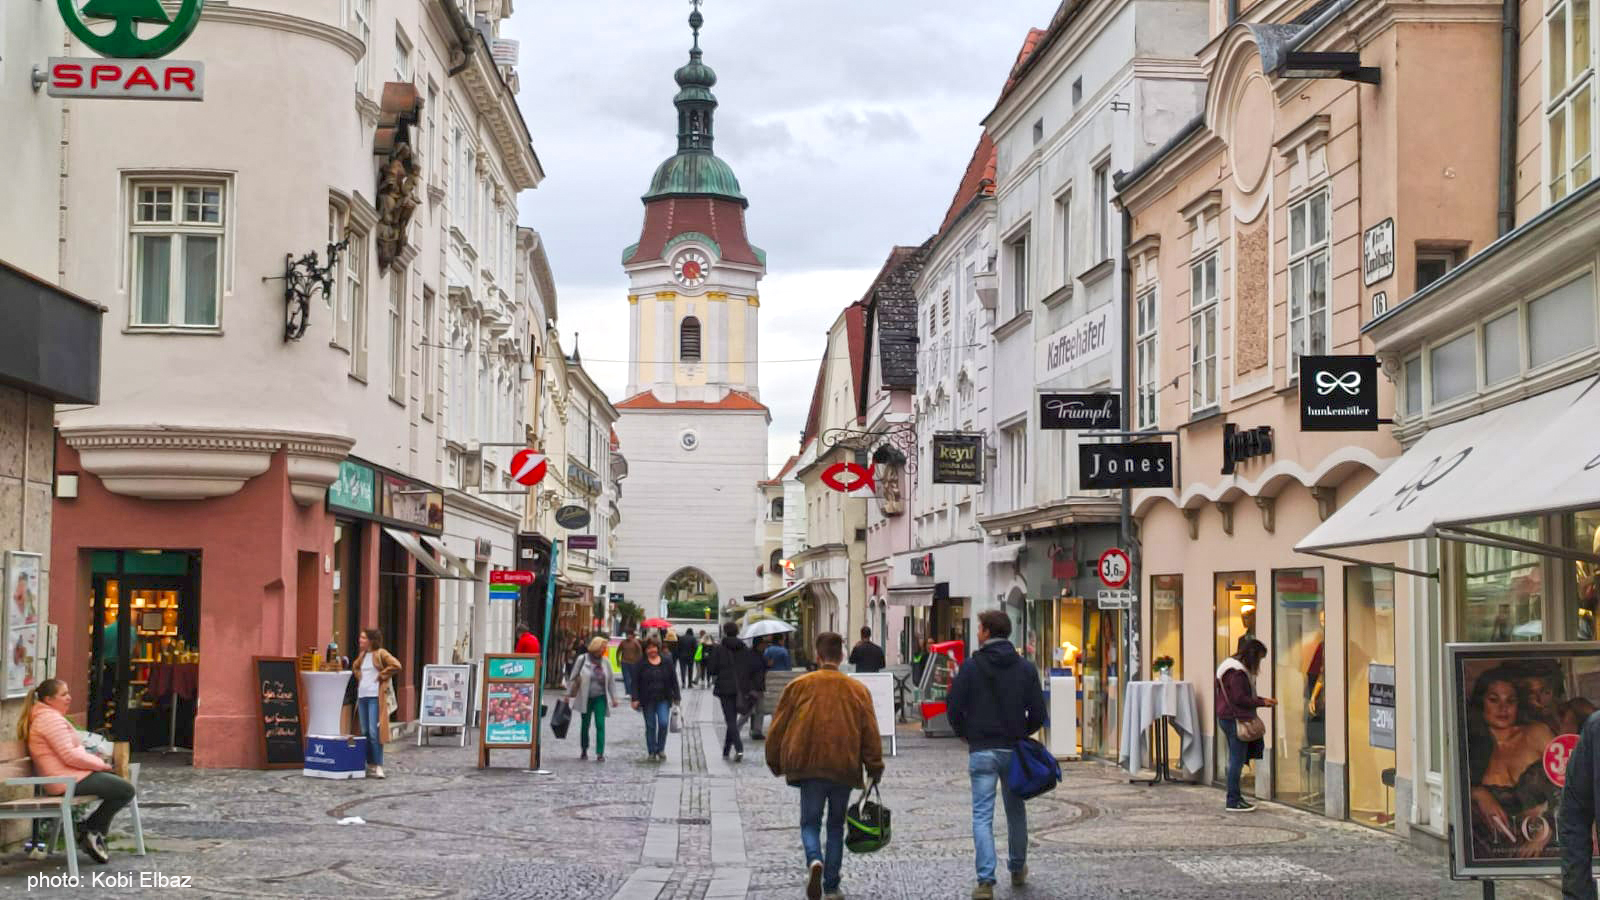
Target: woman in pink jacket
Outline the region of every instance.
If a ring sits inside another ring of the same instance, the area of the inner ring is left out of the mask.
[[[109,861],[105,836],[113,817],[135,797],[135,788],[130,782],[111,773],[111,763],[85,749],[76,730],[65,716],[71,702],[68,685],[60,679],[47,679],[29,693],[18,726],[18,738],[27,746],[36,774],[42,776],[73,776],[77,781],[75,792],[76,796],[99,796],[103,801],[84,823],[85,829],[79,839],[80,847],[100,864]],[[46,792],[58,795],[66,792],[63,785],[47,785]]]

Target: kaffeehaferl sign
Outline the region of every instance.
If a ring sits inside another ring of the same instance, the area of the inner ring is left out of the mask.
[[[1039,342],[1037,350],[1037,380],[1042,383],[1076,370],[1090,362],[1110,354],[1115,345],[1116,327],[1113,313],[1115,304],[1106,304],[1069,323]]]
[[[58,10],[68,30],[79,41],[104,59],[51,57],[47,63],[47,95],[57,97],[181,100],[203,100],[204,65],[196,61],[159,59],[178,47],[193,33],[201,17],[203,0],[182,0],[170,15],[158,0],[57,0]]]
[[[933,467],[933,484],[962,484],[977,485],[983,483],[982,474],[983,440],[980,434],[949,433],[934,435],[932,447]]]
[[[1300,358],[1299,386],[1301,431],[1375,431],[1380,423],[1378,413],[1378,364],[1375,356],[1346,355],[1342,356],[1306,356]]]
[[[1121,427],[1122,409],[1120,394],[1108,392],[1092,393],[1040,393],[1040,428],[1044,430],[1066,430],[1115,429]]]
[[[1173,446],[1171,442],[1154,442],[1093,444],[1083,442],[1079,447],[1079,472],[1080,484],[1083,489],[1156,488],[1174,486]]]

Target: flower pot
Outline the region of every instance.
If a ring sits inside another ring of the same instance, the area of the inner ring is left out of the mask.
[[[1171,682],[1173,678],[1171,670],[1163,669],[1158,674],[1158,679],[1163,682]]]

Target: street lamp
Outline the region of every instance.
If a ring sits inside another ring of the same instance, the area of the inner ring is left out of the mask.
[[[1378,67],[1362,66],[1357,52],[1326,52],[1288,51],[1275,74],[1284,79],[1338,79],[1374,85],[1380,84],[1380,71]]]

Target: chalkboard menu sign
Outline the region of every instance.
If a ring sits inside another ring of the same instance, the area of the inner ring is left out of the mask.
[[[253,656],[262,730],[264,768],[301,768],[305,765],[302,708],[297,661],[291,657],[269,657]]]

